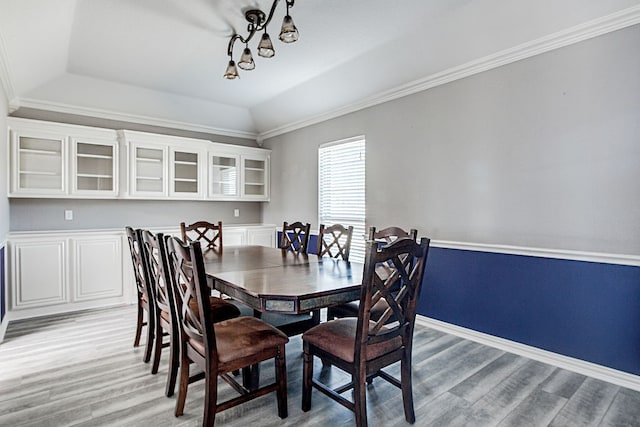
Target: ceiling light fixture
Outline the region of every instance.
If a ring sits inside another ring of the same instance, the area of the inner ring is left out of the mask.
[[[269,35],[267,31],[267,26],[273,17],[276,7],[280,0],[274,0],[268,16],[262,11],[258,9],[253,9],[245,11],[245,18],[249,23],[247,28],[248,34],[245,38],[235,32],[229,41],[227,53],[229,57],[229,62],[224,75],[225,79],[234,79],[239,77],[238,68],[245,70],[253,70],[255,66],[252,53],[248,45],[249,41],[252,39],[256,32],[265,30],[257,47],[258,55],[265,58],[270,58],[275,55],[275,51]],[[282,23],[279,39],[285,43],[291,43],[297,41],[299,37],[298,31],[289,13],[289,8],[294,6],[294,0],[285,0],[287,11]],[[236,40],[246,45],[236,67],[236,63],[233,59],[233,51]]]

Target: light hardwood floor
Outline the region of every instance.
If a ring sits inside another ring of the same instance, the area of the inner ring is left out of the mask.
[[[158,375],[150,375],[150,366],[142,362],[142,347],[132,348],[135,317],[134,307],[130,306],[11,323],[0,349],[0,426],[196,426],[201,424],[203,393],[202,382],[190,386],[184,417],[173,417],[175,398],[166,398],[163,394],[168,362],[164,357]],[[640,426],[640,393],[419,326],[414,337],[414,400],[417,426]],[[289,417],[281,421],[276,414],[275,394],[269,395],[217,415],[216,424],[232,426],[349,426],[355,424],[352,413],[314,390],[311,411],[305,414],[300,410],[301,379],[301,339],[295,336],[287,346]],[[404,421],[400,391],[378,378],[368,389],[368,417],[371,426],[409,425]],[[347,377],[335,368],[324,369],[318,361],[314,369],[329,383],[343,383]],[[221,399],[231,395],[231,388],[220,382]],[[270,364],[261,368],[265,381],[274,373]]]

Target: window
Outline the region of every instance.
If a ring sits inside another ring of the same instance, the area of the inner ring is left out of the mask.
[[[328,226],[339,223],[345,226],[353,226],[354,230],[351,245],[350,260],[357,262],[364,262],[365,246],[365,177],[365,140],[363,136],[321,145],[319,149],[319,222]]]

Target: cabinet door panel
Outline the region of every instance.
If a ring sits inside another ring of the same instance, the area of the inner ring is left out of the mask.
[[[270,247],[275,247],[275,229],[271,227],[248,229],[248,245],[256,245]]]
[[[117,236],[85,239],[73,239],[72,244],[74,256],[74,273],[73,277],[74,289],[74,301],[81,301],[109,297],[123,296],[122,267],[122,253],[121,238]]]
[[[66,269],[65,240],[58,241],[45,241],[23,242],[12,245],[11,252],[13,269],[12,274],[12,298],[13,308],[22,308],[42,306],[67,302],[66,279],[67,273]]]
[[[223,228],[223,247],[230,246],[246,246],[246,229],[242,228],[236,229],[231,229]]]

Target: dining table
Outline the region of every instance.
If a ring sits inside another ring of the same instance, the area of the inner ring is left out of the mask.
[[[320,322],[320,309],[356,300],[360,297],[363,268],[362,264],[326,257],[296,253],[282,249],[259,246],[240,246],[238,247],[225,247],[220,251],[211,250],[203,253],[205,270],[210,287],[252,308],[254,316],[260,318],[271,313],[286,315],[296,315],[311,313],[305,320],[288,325],[278,327],[289,335],[295,335]],[[248,371],[243,371],[243,383],[248,389],[257,390],[259,381],[259,365],[255,365]]]
[[[313,312],[323,308],[359,299],[363,269],[363,264],[326,257],[296,253],[279,249],[260,246],[244,246],[240,247],[226,247],[221,251],[208,251],[203,254],[205,269],[211,287],[230,297],[247,305],[259,313],[299,314]]]

